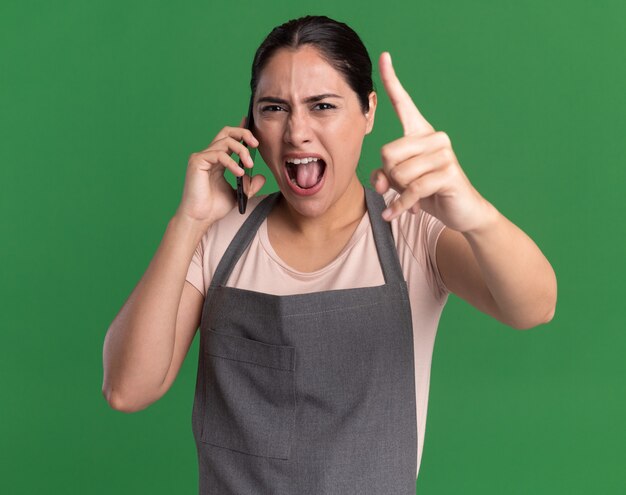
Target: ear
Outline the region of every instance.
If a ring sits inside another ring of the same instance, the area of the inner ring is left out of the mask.
[[[369,134],[372,131],[374,123],[374,119],[376,110],[377,102],[377,95],[375,91],[372,91],[369,95],[368,99],[369,101],[369,111],[365,114],[367,121],[365,134]]]

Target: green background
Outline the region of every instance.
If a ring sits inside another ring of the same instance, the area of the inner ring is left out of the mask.
[[[12,494],[197,493],[197,459],[190,425],[197,362],[198,336],[174,385],[161,400],[139,413],[126,414],[110,409],[102,395],[102,344],[107,328],[147,267],[180,200],[189,154],[204,149],[224,125],[237,125],[247,106],[251,60],[257,46],[273,26],[307,13],[328,15],[349,24],[360,34],[373,59],[380,100],[374,132],[366,138],[360,172],[364,178],[378,165],[380,145],[401,136],[401,128],[380,82],[376,61],[381,51],[390,50],[399,77],[428,121],[450,135],[458,160],[475,187],[504,214],[533,238],[556,270],[560,292],[553,322],[524,332],[514,330],[485,315],[452,294],[444,311],[435,344],[425,446],[417,487],[418,494],[624,494],[626,431],[623,290],[626,97],[626,4],[622,1],[496,1],[316,2],[315,7],[289,2],[4,1],[0,5],[0,192],[2,272],[0,355],[0,491]]]

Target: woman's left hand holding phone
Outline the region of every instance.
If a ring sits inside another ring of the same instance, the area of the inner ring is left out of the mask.
[[[202,151],[190,154],[182,199],[176,213],[209,225],[222,218],[237,205],[235,189],[226,181],[224,174],[227,169],[237,177],[243,177],[246,192],[249,198],[253,196],[261,189],[265,182],[265,177],[258,174],[250,178],[230,155],[234,152],[238,155],[245,167],[252,168],[253,164],[249,150],[245,147],[256,148],[259,144],[250,130],[245,128],[246,117],[243,117],[239,127],[224,127],[216,136],[209,146]]]

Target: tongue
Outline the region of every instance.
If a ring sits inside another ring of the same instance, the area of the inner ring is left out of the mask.
[[[302,188],[309,188],[313,186],[318,182],[321,172],[321,163],[318,159],[318,161],[311,162],[306,164],[300,164],[296,165],[296,181],[298,185]]]

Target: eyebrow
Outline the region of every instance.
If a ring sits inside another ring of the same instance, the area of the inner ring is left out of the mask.
[[[323,93],[325,94],[316,95],[308,97],[303,100],[304,103],[313,103],[328,98],[344,98],[336,94],[328,93]],[[272,103],[288,104],[288,101],[277,97],[269,96],[258,98],[257,103],[267,102]]]

